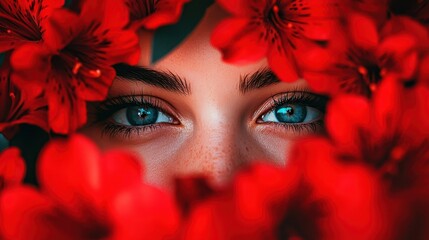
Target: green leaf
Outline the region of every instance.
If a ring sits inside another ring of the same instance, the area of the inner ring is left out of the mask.
[[[64,7],[66,8],[70,8],[72,6],[73,0],[65,0]]]
[[[214,3],[214,0],[190,0],[192,1],[186,4],[185,3],[182,15],[180,19],[176,24],[167,26],[161,27],[155,31],[153,40],[152,59],[152,64],[159,60],[165,56],[175,48],[190,34],[204,16],[207,8]]]
[[[7,139],[1,134],[0,135],[0,152],[6,149],[9,145],[9,143]]]
[[[6,53],[1,53],[0,56],[0,65],[1,67],[5,59]]]

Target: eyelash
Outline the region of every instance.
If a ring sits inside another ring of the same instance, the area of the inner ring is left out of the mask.
[[[127,107],[136,106],[153,107],[169,115],[176,122],[178,122],[177,117],[173,114],[171,110],[167,110],[164,103],[158,98],[150,96],[144,96],[132,95],[130,96],[121,96],[107,100],[99,105],[96,110],[96,123],[102,123],[102,134],[111,137],[121,135],[126,138],[130,138],[134,135],[155,131],[163,126],[170,125],[172,123],[160,123],[143,126],[135,127],[120,125],[107,120],[116,112]],[[303,91],[295,91],[293,92],[286,92],[277,94],[264,103],[261,110],[256,112],[257,118],[256,122],[260,124],[265,124],[300,133],[308,131],[309,132],[314,132],[323,127],[323,118],[315,122],[300,124],[293,124],[265,122],[265,123],[260,121],[263,115],[277,107],[286,104],[301,104],[316,108],[324,114],[328,99],[326,97]]]
[[[286,92],[277,94],[271,97],[271,100],[267,101],[263,106],[263,110],[257,113],[258,118],[257,118],[256,122],[260,124],[264,124],[271,125],[275,127],[279,127],[288,131],[292,131],[300,133],[305,132],[316,132],[318,129],[323,128],[323,118],[316,121],[310,123],[294,124],[265,122],[261,122],[262,116],[263,116],[274,109],[285,104],[300,104],[308,106],[313,107],[325,114],[326,109],[326,105],[328,101],[327,97],[321,95],[317,95],[309,92],[303,91],[295,91],[291,92]]]
[[[133,106],[152,107],[157,109],[167,114],[176,122],[178,121],[174,114],[173,114],[162,105],[164,105],[160,99],[154,97],[148,96],[140,96],[132,95],[130,96],[123,96],[114,98],[107,100],[99,105],[96,110],[96,123],[102,123],[102,134],[110,137],[114,137],[120,134],[127,138],[131,138],[133,134],[139,135],[144,132],[146,133],[156,130],[164,125],[171,124],[169,123],[160,123],[136,127],[125,126],[114,123],[110,121],[106,121],[110,117],[116,112],[124,108]]]

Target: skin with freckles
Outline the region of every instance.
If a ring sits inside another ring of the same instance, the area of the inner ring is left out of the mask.
[[[102,119],[96,117],[100,109],[95,106],[89,116],[92,121],[81,131],[95,141],[102,149],[121,148],[130,150],[140,156],[144,162],[146,171],[146,181],[165,188],[170,188],[175,177],[191,174],[205,174],[213,185],[222,185],[229,181],[232,175],[243,166],[255,161],[267,161],[279,165],[285,165],[287,158],[287,151],[291,144],[297,137],[322,131],[322,110],[312,106],[306,110],[308,120],[297,123],[283,123],[268,113],[275,109],[293,114],[299,113],[298,109],[288,108],[287,103],[275,108],[275,104],[289,97],[294,104],[300,104],[305,108],[308,104],[307,95],[313,96],[304,80],[288,83],[278,82],[270,72],[265,60],[250,65],[240,66],[231,65],[223,62],[220,52],[210,45],[210,34],[213,29],[225,15],[215,4],[209,9],[204,18],[186,40],[167,56],[154,64],[149,64],[151,35],[147,33],[141,33],[142,54],[140,65],[155,71],[173,74],[186,82],[188,93],[172,91],[143,81],[130,80],[125,77],[117,77],[109,93],[108,101],[126,96],[133,96],[133,105],[139,105],[134,102],[144,99],[159,108],[164,117],[159,122],[142,126],[129,126],[133,115],[122,100],[120,106],[103,115]],[[271,83],[245,88],[243,83],[247,81],[263,78]]]

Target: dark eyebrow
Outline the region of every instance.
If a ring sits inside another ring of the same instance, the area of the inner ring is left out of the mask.
[[[259,70],[252,74],[248,74],[241,77],[239,85],[239,89],[242,94],[244,94],[252,90],[258,89],[279,83],[280,81],[276,75],[270,70],[267,68],[263,68]]]
[[[186,95],[191,95],[191,89],[189,84],[186,80],[175,74],[171,72],[159,71],[140,66],[133,66],[121,63],[122,64],[117,64],[113,67],[115,68],[117,77],[122,79],[142,82],[146,84],[165,89],[166,90]]]

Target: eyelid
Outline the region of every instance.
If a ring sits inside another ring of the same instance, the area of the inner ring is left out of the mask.
[[[181,117],[177,110],[167,102],[160,98],[154,96],[148,95],[128,95],[126,96],[120,96],[108,99],[101,103],[97,107],[97,111],[96,121],[98,122],[105,121],[110,118],[113,114],[122,109],[127,107],[134,106],[150,106],[154,107],[158,109],[172,118],[174,122],[173,124],[180,124]]]
[[[285,92],[279,93],[271,97],[264,102],[253,115],[252,119],[256,122],[264,115],[266,114],[274,108],[288,102],[290,104],[297,103],[304,104],[317,109],[324,113],[326,108],[326,104],[328,100],[328,98],[324,96],[318,95],[310,92],[304,91],[293,91],[289,92]]]

